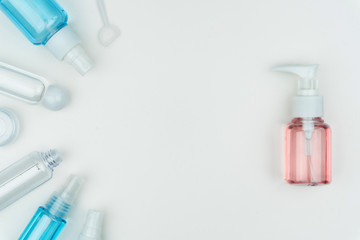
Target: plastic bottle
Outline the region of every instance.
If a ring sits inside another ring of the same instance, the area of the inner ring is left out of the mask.
[[[36,45],[45,45],[60,61],[64,60],[75,67],[81,75],[85,75],[93,66],[93,62],[87,55],[81,44],[80,40],[67,24],[68,16],[64,9],[54,0],[29,0],[25,1],[13,0],[0,0],[0,8],[5,14],[28,39],[31,42]]]
[[[57,239],[62,230],[66,224],[66,220],[71,208],[75,201],[83,183],[83,181],[80,177],[72,175],[68,178],[67,182],[63,188],[60,192],[55,192],[45,205],[44,207],[39,207],[39,208],[26,228],[18,240],[53,240]]]
[[[320,184],[329,184],[331,181],[331,132],[330,128],[323,120],[323,97],[318,95],[318,83],[315,77],[318,65],[287,65],[274,68],[275,71],[292,73],[300,77],[298,85],[298,95],[293,98],[293,121],[285,128],[285,179],[288,183],[295,184],[306,184],[312,186]]]
[[[21,69],[2,62],[0,62],[0,93],[14,98],[30,104],[37,104],[42,103],[43,106],[50,110],[56,111],[62,109],[68,103],[69,99],[69,95],[65,89],[57,85],[51,85],[47,86],[47,82],[44,78],[34,74]]]
[[[103,219],[104,215],[103,212],[93,210],[89,210],[88,213],[87,217],[86,222],[82,231],[82,232],[79,237],[79,240],[102,240],[101,233],[102,235],[102,227]]]
[[[0,172],[0,211],[16,201],[42,184],[46,182],[52,178],[53,174],[53,169],[59,165],[62,160],[57,151],[55,150],[51,150],[45,153],[37,152],[32,152]]]

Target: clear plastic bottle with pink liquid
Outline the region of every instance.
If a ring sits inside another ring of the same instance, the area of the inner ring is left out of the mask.
[[[293,73],[297,75],[301,78],[298,85],[298,96],[294,96],[293,107],[293,119],[291,123],[286,126],[285,133],[285,181],[291,184],[304,184],[314,186],[321,184],[329,184],[331,181],[331,131],[329,126],[322,120],[323,112],[323,98],[319,96],[317,91],[318,85],[315,76],[318,65],[288,65],[274,68],[275,71],[279,71]]]
[[[295,184],[306,184],[310,185],[327,184],[331,182],[331,131],[329,126],[319,117],[315,118],[294,118],[290,124],[285,128],[285,179],[288,183]],[[306,124],[314,125],[314,129],[312,133],[311,139],[307,138],[303,129]]]

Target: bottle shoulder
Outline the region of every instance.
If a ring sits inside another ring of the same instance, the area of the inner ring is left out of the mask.
[[[302,125],[311,123],[315,125],[320,126],[330,127],[329,124],[325,123],[325,122],[322,118],[316,117],[318,118],[293,118],[289,124],[287,125],[290,126],[302,126]]]
[[[37,0],[35,1],[22,1],[21,4],[14,4],[18,1],[12,1],[0,2],[0,6],[2,10],[7,16],[30,41],[35,45],[45,44],[55,33],[67,24],[68,16],[62,7],[56,2],[52,0],[44,1]]]
[[[42,213],[41,215],[45,216],[49,218],[53,221],[58,222],[66,223],[66,220],[63,219],[50,213],[45,207],[41,206],[40,206],[38,211]]]
[[[324,122],[324,120],[320,118],[305,119],[301,118],[294,118],[286,127],[286,129],[302,128],[305,124],[313,124],[315,129],[317,128],[330,129],[330,125]]]
[[[321,124],[314,124],[314,128],[317,129],[321,128],[319,129],[331,130],[330,126],[328,124],[324,123],[319,123]],[[302,128],[304,124],[293,123],[289,123],[285,128],[291,130],[291,129]]]

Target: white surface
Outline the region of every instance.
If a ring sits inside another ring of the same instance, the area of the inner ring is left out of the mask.
[[[64,161],[55,172],[54,179],[0,213],[0,240],[11,240],[17,238],[36,210],[65,180],[70,173],[80,174],[88,179],[70,222],[61,236],[60,240],[73,240],[80,234],[89,207],[106,211],[104,231],[104,240],[197,240],[201,239],[252,240],[319,240],[354,240],[360,238],[360,129],[356,126],[360,121],[360,75],[359,71],[360,37],[360,1],[310,0],[252,0],[242,1],[236,0],[126,1],[106,0],[110,21],[120,27],[123,35],[108,48],[101,47],[97,39],[97,33],[102,24],[94,1],[78,0],[58,0],[69,12],[72,24],[97,64],[95,69],[83,78],[68,65],[57,61],[45,48],[34,47],[0,14],[0,32],[1,60],[30,70],[69,89],[72,97],[70,105],[57,113],[0,96],[1,105],[14,109],[23,121],[23,132],[13,145],[0,149],[1,168],[34,150],[45,150],[56,146],[64,155]],[[282,130],[291,117],[291,97],[297,92],[294,84],[287,76],[272,72],[271,67],[289,63],[319,63],[320,94],[324,96],[325,120],[333,127],[333,184],[322,187],[296,187],[285,184],[282,179]]]

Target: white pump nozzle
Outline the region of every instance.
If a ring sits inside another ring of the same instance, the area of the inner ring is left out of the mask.
[[[323,98],[320,96],[318,96],[318,83],[315,77],[318,68],[318,64],[311,64],[307,65],[286,65],[272,68],[273,71],[292,73],[300,77],[298,84],[298,96],[295,96],[293,102],[293,117],[298,118],[306,118],[323,117]]]
[[[303,96],[314,96],[318,95],[318,82],[315,78],[316,72],[317,74],[318,65],[316,64],[313,64],[309,65],[287,65],[276,67],[273,68],[273,71],[292,73],[300,77],[298,84],[298,95]]]

